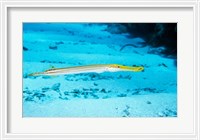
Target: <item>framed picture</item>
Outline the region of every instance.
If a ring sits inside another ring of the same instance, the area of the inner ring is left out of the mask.
[[[1,11],[2,15],[1,26],[1,94],[1,139],[127,139],[178,139],[199,140],[199,100],[198,89],[199,71],[198,67],[199,57],[198,47],[199,23],[199,2],[195,1],[187,2],[179,2],[165,1],[161,2],[111,1],[104,2],[98,1],[64,1],[34,2],[30,1],[13,2],[9,1],[1,1]]]

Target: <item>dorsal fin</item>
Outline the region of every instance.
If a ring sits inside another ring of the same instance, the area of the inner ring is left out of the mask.
[[[45,70],[45,72],[56,69],[56,67],[51,65],[49,69]]]

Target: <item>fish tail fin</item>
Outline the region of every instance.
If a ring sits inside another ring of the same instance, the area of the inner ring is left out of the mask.
[[[40,72],[35,72],[37,73],[32,73],[27,76],[39,76],[43,74]]]

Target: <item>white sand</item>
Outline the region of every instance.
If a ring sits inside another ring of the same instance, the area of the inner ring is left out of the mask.
[[[90,99],[84,100],[86,99],[68,100],[55,100],[49,103],[44,104],[42,103],[40,104],[32,102],[25,102],[24,105],[24,116],[29,117],[65,117],[159,117],[157,116],[163,117],[167,115],[167,114],[171,116],[172,117],[177,115],[172,112],[176,112],[177,109],[176,106],[170,106],[176,102],[176,94],[162,93],[159,94],[141,95],[130,97],[113,98],[107,99]],[[172,111],[171,113],[169,112]]]

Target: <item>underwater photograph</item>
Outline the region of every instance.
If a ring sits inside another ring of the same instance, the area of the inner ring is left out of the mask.
[[[177,110],[177,23],[89,23],[51,22],[47,23],[39,22],[25,22],[23,25],[23,44],[22,48],[23,54],[23,88],[22,117],[86,117],[90,118],[107,117],[117,118],[128,117],[178,117]]]

